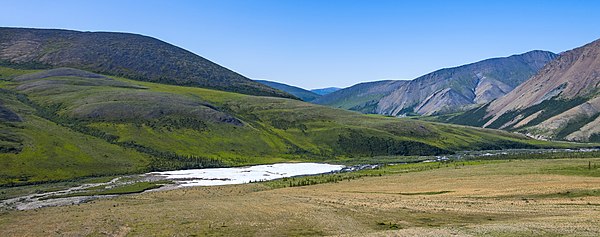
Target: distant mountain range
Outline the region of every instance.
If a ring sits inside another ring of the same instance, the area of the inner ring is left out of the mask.
[[[320,89],[315,89],[309,90],[294,86],[282,83],[265,80],[255,80],[255,81],[270,87],[286,92],[299,98],[304,101],[308,102],[312,102],[320,98],[325,95],[341,90],[341,88],[333,87],[324,88]]]
[[[151,37],[127,33],[99,32],[83,32],[68,30],[11,28],[0,27],[0,65],[16,66],[27,69],[38,68],[71,67],[116,76],[121,76],[138,80],[170,84],[208,88],[254,95],[261,95],[294,98],[294,96],[253,81],[243,76],[184,49]]]
[[[537,50],[526,53],[503,58],[495,58],[453,68],[442,69],[409,81],[383,81],[359,84],[324,96],[314,101],[315,103],[364,112],[396,116],[403,115],[430,115],[459,112],[480,104],[484,104],[506,94],[538,72],[544,65],[558,56],[551,52]]]
[[[333,87],[329,87],[327,88],[315,89],[309,90],[317,94],[322,95],[326,95],[332,93],[341,89],[343,88]]]
[[[439,70],[412,80],[388,80],[362,83],[327,94],[312,100],[313,103],[363,112],[396,116],[405,115],[436,115],[432,117],[422,117],[421,119],[521,132],[535,138],[566,140],[586,142],[600,142],[600,39],[584,46],[559,54],[538,50],[508,57],[489,59],[467,65]]]
[[[589,44],[560,54],[558,58],[548,64],[536,75],[516,88],[505,96],[483,107],[471,110],[462,115],[445,119],[446,121],[490,128],[498,128],[522,132],[539,138],[550,139],[563,139],[577,141],[589,141],[600,142],[600,39]]]
[[[281,83],[271,81],[263,80],[255,80],[255,81],[273,88],[286,92],[295,96],[301,99],[301,100],[309,102],[321,97],[321,95],[308,90],[303,89],[299,87],[289,85]]]
[[[365,113],[376,113],[378,103],[382,98],[396,90],[397,90],[402,86],[409,82],[407,81],[400,81],[389,80],[385,81],[379,81],[362,83],[343,89],[331,93],[323,96],[311,102],[318,104],[326,105],[338,108],[353,110]]]

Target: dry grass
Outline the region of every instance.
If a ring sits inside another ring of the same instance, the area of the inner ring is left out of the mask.
[[[171,236],[209,235],[218,236],[296,236],[300,235],[387,236],[403,235],[410,236],[468,235],[482,236],[551,236],[555,235],[600,236],[600,195],[580,195],[574,197],[560,193],[600,189],[600,177],[555,175],[544,172],[548,168],[587,164],[587,160],[529,160],[440,169],[420,172],[366,178],[336,183],[291,188],[271,189],[262,184],[192,188],[127,196],[74,206],[59,207],[28,211],[1,213],[0,218],[0,236],[7,236],[96,235]]]

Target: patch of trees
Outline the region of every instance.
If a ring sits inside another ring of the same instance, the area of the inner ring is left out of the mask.
[[[539,111],[542,111],[537,117],[533,119],[525,125],[525,127],[534,126],[554,116],[562,113],[567,110],[586,102],[590,98],[582,97],[571,99],[559,99],[553,98],[549,100],[544,101],[540,103],[522,110],[516,110],[510,111],[502,115],[488,126],[491,128],[498,128],[507,123],[511,121],[516,117],[520,115],[525,118]]]
[[[482,127],[486,123],[492,118],[491,116],[486,118],[485,117],[487,114],[487,109],[490,103],[488,103],[481,107],[476,108],[466,111],[463,113],[456,116],[442,115],[438,117],[439,121],[471,126],[475,126]]]
[[[9,61],[10,60],[0,60],[0,66],[13,68],[14,69],[26,69],[24,70],[33,69],[49,69],[53,67],[49,64],[45,64],[40,62],[33,61],[21,62],[18,63]]]
[[[170,131],[177,129],[184,129],[182,128],[192,129],[198,131],[206,131],[208,128],[207,124],[202,120],[197,118],[191,117],[160,117],[160,118],[144,122],[148,126],[154,129],[160,129]]]
[[[270,121],[270,122],[272,126],[278,129],[286,130],[294,128],[301,130],[302,132],[306,132],[307,128],[308,129],[306,125],[296,121],[292,121],[284,119],[274,119]]]
[[[382,173],[368,173],[354,172],[352,173],[344,173],[328,174],[324,174],[317,176],[292,177],[288,178],[283,178],[279,180],[271,181],[266,185],[276,188],[306,186],[319,184],[330,183],[336,183],[344,181],[348,181],[358,179],[365,177],[371,177],[382,176]]]
[[[591,135],[590,136],[588,140],[590,142],[600,143],[600,133],[595,133]]]
[[[4,144],[0,145],[0,153],[14,153],[16,154],[22,151],[23,147],[22,144]]]
[[[472,159],[479,160],[515,160],[538,159],[559,159],[570,158],[574,159],[589,158],[595,158],[600,157],[600,151],[584,152],[564,152],[559,151],[555,152],[538,152],[533,151],[529,152],[525,152],[514,154],[502,154],[491,156],[478,156]]]
[[[357,111],[368,114],[376,114],[376,110],[378,106],[379,101],[377,100],[372,100],[361,104],[357,105],[350,108],[349,110]]]
[[[566,124],[556,135],[557,140],[558,139],[563,139],[569,135],[570,134],[577,131],[584,126],[598,118],[599,115],[600,117],[600,113],[599,113],[590,117],[586,117],[584,116],[573,119]]]
[[[2,105],[2,103],[0,100],[0,122],[21,122],[22,120],[19,115],[14,112],[8,108]]]
[[[526,143],[514,141],[506,140],[497,140],[497,141],[486,143],[482,143],[474,144],[472,149],[475,150],[493,150],[514,149],[538,149],[542,147]]]
[[[149,171],[163,171],[179,169],[210,168],[214,168],[227,167],[224,163],[219,160],[199,156],[189,155],[180,155],[173,152],[161,151],[138,144],[132,141],[128,141],[117,143],[117,144],[127,148],[131,148],[143,153],[153,156],[154,158],[150,164]]]
[[[412,141],[405,141],[387,137],[381,137],[365,135],[366,134],[353,130],[352,130],[347,134],[343,134],[339,136],[337,143],[340,153],[351,156],[368,156],[399,155],[403,155],[407,156],[414,155],[433,155],[448,154],[453,152],[420,142]]]
[[[23,147],[23,139],[19,134],[15,133],[13,129],[17,129],[21,128],[10,123],[0,122],[0,153],[18,153],[22,151]]]

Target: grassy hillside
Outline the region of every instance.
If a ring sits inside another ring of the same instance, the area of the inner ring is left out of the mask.
[[[6,109],[18,114],[19,119],[10,121],[0,119],[0,168],[0,186],[13,184],[36,183],[58,180],[72,179],[91,176],[101,176],[142,172],[147,170],[151,157],[134,150],[108,143],[102,139],[92,136],[82,134],[38,116],[36,110],[19,101],[16,94],[0,88],[0,102]]]
[[[294,98],[294,96],[253,81],[235,72],[223,67],[187,50],[151,37],[127,33],[101,32],[84,32],[67,30],[14,28],[0,27],[0,65],[10,65],[28,68],[72,67],[110,75],[122,76],[138,80],[215,89],[248,94]]]
[[[186,168],[229,166],[288,161],[325,161],[384,155],[433,155],[449,153],[458,150],[544,147],[569,145],[530,140],[522,136],[495,130],[473,128],[364,114],[321,106],[290,99],[246,95],[200,88],[169,85],[102,76],[72,69],[57,69],[18,76],[26,72],[1,67],[2,106],[18,116],[18,120],[1,122],[3,151],[0,155],[4,167],[10,167],[0,171],[0,185],[17,184],[67,179],[76,177]]]

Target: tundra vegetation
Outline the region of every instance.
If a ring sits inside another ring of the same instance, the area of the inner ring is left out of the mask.
[[[367,170],[350,173],[284,179],[267,182],[225,186],[197,187],[116,197],[73,206],[52,207],[25,211],[4,211],[0,216],[0,234],[8,236],[70,234],[75,235],[275,235],[352,235],[358,233],[375,236],[414,235],[537,236],[596,236],[600,234],[598,227],[600,210],[600,158],[570,158],[506,159],[388,165],[374,170]]]
[[[0,163],[4,169],[0,170],[0,184],[4,187],[74,180],[89,177],[96,177],[190,168],[219,167],[285,162],[309,161],[314,162],[350,160],[376,156],[418,155],[434,155],[449,154],[462,150],[474,150],[518,148],[570,147],[574,144],[539,141],[515,134],[495,130],[474,128],[363,114],[311,104],[291,99],[253,96],[200,88],[135,81],[117,77],[111,77],[74,69],[29,70],[1,67],[0,72],[0,95],[3,118],[0,122],[2,151]]]
[[[448,155],[467,150],[588,147],[592,144],[541,141],[503,131],[363,114],[311,104],[292,99],[246,95],[201,88],[136,81],[66,68],[40,70],[0,67],[0,140],[2,147],[0,155],[0,198],[5,199],[63,189],[84,183],[103,182],[122,175],[166,170],[307,161],[349,164],[372,163],[386,164],[420,160],[425,156]],[[552,235],[573,234],[596,234],[598,195],[598,156],[597,152],[577,153],[558,153],[496,156],[472,160],[467,158],[457,161],[385,165],[373,170],[283,179],[276,181],[218,187],[199,187],[160,192],[135,193],[158,187],[162,183],[144,182],[114,187],[100,186],[65,196],[130,194],[73,206],[54,207],[25,211],[2,210],[0,216],[0,236],[69,234],[78,235],[172,235],[182,233],[193,235],[239,235],[243,234],[306,235],[369,233],[376,235],[427,233],[434,235],[451,233],[483,235],[495,233]]]

